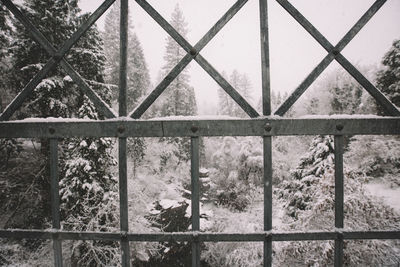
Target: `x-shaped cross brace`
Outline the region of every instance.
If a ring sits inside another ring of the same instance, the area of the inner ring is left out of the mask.
[[[388,114],[395,116],[399,116],[400,112],[384,95],[343,56],[341,52],[346,46],[382,6],[387,0],[377,0],[365,13],[337,44],[338,45],[334,46],[294,7],[286,0],[275,0],[308,32],[312,35],[312,37],[329,53],[295,90],[281,105],[273,114],[283,116],[315,80],[327,67],[334,59],[356,80],[361,84],[382,107],[384,107]]]
[[[79,86],[94,104],[99,111],[107,118],[115,118],[116,114],[112,110],[89,86],[84,80],[63,57],[79,39],[98,19],[114,2],[116,0],[106,0],[78,29],[67,41],[65,41],[61,48],[57,51],[52,45],[20,11],[10,0],[1,0],[14,15],[30,32],[32,36],[51,56],[50,60],[45,65],[12,101],[0,116],[0,121],[8,120],[13,114],[22,104],[23,102],[54,67],[59,63],[66,72]]]
[[[194,47],[181,36],[146,0],[134,0],[174,39],[187,53],[180,61],[167,75],[153,91],[141,102],[139,106],[130,113],[129,116],[136,119],[140,118],[143,114],[151,105],[163,92],[168,86],[183,70],[191,61],[193,59],[222,87],[243,110],[251,117],[258,117],[259,115],[257,111],[230,85],[206,59],[202,57],[199,53],[239,10],[243,7],[247,0],[238,0],[217,22],[203,37]]]

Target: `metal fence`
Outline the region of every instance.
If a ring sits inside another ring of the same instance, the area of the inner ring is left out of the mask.
[[[261,49],[262,83],[262,97],[263,115],[259,114],[214,68],[200,53],[210,41],[248,1],[238,0],[193,47],[145,0],[134,0],[184,49],[187,53],[148,96],[131,112],[127,114],[126,99],[127,77],[128,0],[121,0],[119,111],[118,115],[92,90],[90,86],[63,57],[79,39],[116,0],[105,0],[101,5],[58,50],[43,36],[10,0],[0,0],[30,32],[33,37],[52,57],[29,83],[22,90],[0,116],[0,138],[30,138],[35,137],[48,138],[50,142],[50,164],[53,228],[49,230],[30,230],[12,229],[0,230],[0,238],[53,239],[55,266],[62,266],[61,240],[108,240],[121,242],[122,266],[130,266],[130,241],[137,242],[187,241],[192,243],[192,266],[200,266],[200,242],[264,242],[264,266],[272,266],[272,241],[335,240],[334,266],[343,266],[343,240],[368,239],[400,239],[400,231],[345,231],[343,220],[343,139],[344,135],[400,135],[400,111],[340,53],[386,1],[377,0],[335,46],[330,43],[299,11],[286,0],[275,0],[328,52],[325,57],[273,114],[283,116],[331,62],[335,60],[359,82],[392,117],[341,117],[294,119],[271,116],[268,17],[268,0],[259,0]],[[199,137],[204,136],[259,136],[263,137],[264,161],[264,231],[256,233],[213,233],[200,231],[199,208]],[[128,227],[127,157],[126,150],[126,137],[172,137],[191,137],[192,230],[188,232],[164,233],[138,233]],[[335,149],[335,231],[299,232],[278,232],[272,230],[272,137],[286,135],[334,135]],[[120,231],[111,233],[91,232],[73,232],[60,230],[60,210],[58,180],[58,139],[72,137],[117,137],[119,141],[119,183],[120,205]],[[125,118],[139,119],[175,78],[192,60],[196,61],[248,115],[250,119],[230,120],[130,120]],[[107,119],[99,121],[82,121],[78,120],[58,121],[7,121],[45,76],[58,65],[64,70],[84,92]]]

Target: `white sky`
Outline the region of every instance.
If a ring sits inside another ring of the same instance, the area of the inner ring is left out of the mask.
[[[279,4],[271,0],[269,4],[271,84],[273,91],[290,92],[304,79],[326,54],[325,50],[306,32],[287,13]],[[259,22],[258,0],[250,0],[240,11],[200,53],[220,72],[225,71],[229,74],[235,69],[248,75],[253,85],[254,100],[258,100],[261,93],[261,80]],[[385,4],[348,46],[343,50],[343,54],[355,65],[375,65],[379,63],[384,54],[390,47],[393,41],[400,38],[400,0],[389,0]],[[291,2],[334,45],[339,41],[342,37],[374,2],[370,0],[297,0]],[[189,0],[149,0],[155,9],[169,21],[174,8],[177,2],[184,13],[189,29],[188,40],[193,46],[233,4],[234,0],[203,0],[199,1]],[[163,57],[165,51],[166,33],[134,1],[130,1],[132,21],[143,48],[153,84],[155,86],[159,71],[164,63]],[[205,104],[215,104],[217,100],[217,90],[218,86],[206,72],[193,61],[189,66],[191,77],[191,83],[195,90],[200,112],[204,113]],[[101,0],[81,0],[81,8],[85,11],[93,11],[101,4]],[[100,29],[104,28],[104,14],[98,23]],[[328,69],[336,68],[339,64],[333,63]]]

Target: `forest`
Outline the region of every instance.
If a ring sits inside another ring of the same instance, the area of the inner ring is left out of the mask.
[[[263,137],[200,137],[200,219],[201,231],[224,233],[238,232],[247,233],[263,231]],[[129,230],[141,233],[191,231],[190,139],[186,138],[159,138],[128,138],[128,156]],[[273,136],[273,230],[288,231],[334,230],[334,148],[333,136]],[[59,140],[59,179],[61,210],[61,229],[68,231],[119,232],[118,138],[71,138]],[[400,136],[345,136],[344,169],[344,223],[347,230],[400,230]],[[51,229],[49,149],[49,139],[0,139],[0,229]],[[117,0],[106,14],[104,31],[92,26],[64,57],[103,100],[118,111],[120,5]],[[51,57],[40,45],[33,41],[25,27],[1,4],[0,11],[0,114]],[[387,116],[385,112],[366,91],[345,70],[337,68],[324,74],[285,116],[294,118],[324,115]],[[32,118],[74,118],[94,120],[105,119],[70,76],[57,66],[39,84],[29,98],[10,120],[22,120]],[[82,12],[76,0],[59,0],[55,1],[25,0],[19,7],[28,18],[55,47],[61,46],[91,14]],[[190,116],[200,118],[195,92],[188,70],[184,69],[144,115],[143,119]],[[206,242],[201,244],[201,266],[263,266],[263,242]],[[273,266],[333,266],[334,242],[330,241],[273,242]],[[400,240],[351,240],[344,243],[344,266],[398,266],[400,262]],[[191,266],[191,244],[186,242],[130,242],[132,266]],[[121,266],[120,243],[111,241],[62,241],[64,266]],[[53,249],[51,240],[11,239],[2,238],[0,242],[0,266],[53,266]],[[144,50],[133,26],[129,29],[127,110],[133,110],[155,86],[151,80]],[[368,78],[395,106],[400,107],[400,40],[393,40],[392,45],[383,57],[378,68],[356,66],[368,73]],[[235,70],[221,75],[258,110],[262,109],[262,99],[254,99],[253,86],[248,73]],[[246,114],[220,87],[218,91],[218,104],[206,113],[222,118],[247,118]],[[171,37],[167,37],[164,46],[164,64],[159,74],[160,81],[186,53]],[[169,22],[184,38],[190,29],[178,4],[170,16]],[[288,97],[287,93],[271,90],[271,100],[274,111]]]

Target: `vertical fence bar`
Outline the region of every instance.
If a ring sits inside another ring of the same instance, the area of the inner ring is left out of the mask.
[[[263,115],[271,115],[270,85],[270,73],[269,50],[269,45],[268,22],[268,9],[267,0],[259,0],[260,24],[261,53],[261,58],[262,80],[262,95],[263,111]]]
[[[263,137],[264,161],[264,173],[263,177],[264,191],[264,231],[272,231],[272,137],[268,136]],[[264,244],[264,266],[272,266],[272,241],[271,236],[266,236]]]
[[[127,90],[127,59],[128,37],[128,0],[121,0],[120,5],[120,59],[119,82],[119,116],[126,116],[127,112],[126,92]],[[120,229],[122,233],[126,233],[129,231],[128,218],[128,207],[127,172],[127,137],[119,137],[119,181],[120,203]],[[130,266],[130,251],[129,242],[126,234],[121,234],[122,266]],[[121,127],[119,130],[120,133],[124,131]]]
[[[50,169],[51,191],[51,202],[52,222],[52,226],[54,230],[60,230],[60,205],[59,188],[58,165],[58,143],[57,139],[52,138],[50,141]],[[54,266],[60,267],[63,265],[62,258],[62,249],[61,240],[59,240],[56,232],[53,236]]]
[[[271,114],[270,83],[270,74],[269,51],[268,17],[268,9],[267,0],[259,0],[260,24],[261,55],[262,83],[262,93],[263,115],[267,116]],[[272,137],[270,136],[263,137],[264,161],[264,173],[263,177],[264,187],[264,231],[272,231]],[[264,266],[272,266],[272,241],[270,236],[266,236],[264,244]]]
[[[192,224],[192,231],[200,231],[200,209],[199,211],[200,202],[199,204],[200,199],[199,194],[200,196],[199,187],[199,137],[191,137],[191,202]],[[192,267],[196,267],[200,266],[200,245],[198,239],[194,238],[192,242]]]
[[[344,137],[341,135],[335,135],[334,139],[335,155],[335,226],[338,232],[337,237],[335,241],[334,266],[336,267],[343,266],[343,234],[341,234],[344,224],[344,214],[343,210],[344,196],[343,168],[343,141]]]

